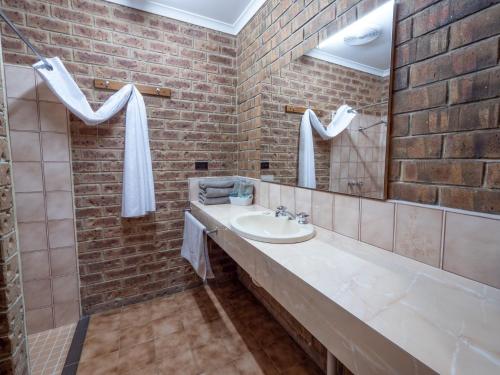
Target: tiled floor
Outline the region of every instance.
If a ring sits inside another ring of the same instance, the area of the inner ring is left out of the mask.
[[[273,318],[241,284],[236,283],[222,287],[203,287],[155,300],[92,316],[90,322],[78,369],[78,375],[119,374],[197,375],[280,374],[322,374],[319,369],[293,341]]]
[[[28,336],[29,354],[32,375],[60,375],[71,343],[76,325],[76,323],[34,334]]]

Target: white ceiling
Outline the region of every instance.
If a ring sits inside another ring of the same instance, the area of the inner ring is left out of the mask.
[[[307,55],[337,64],[342,65],[373,74],[381,76],[388,76],[390,72],[392,41],[393,15],[394,6],[392,1],[388,1],[362,18],[336,33],[323,42],[316,48],[307,53]],[[374,25],[379,27],[381,31],[381,35],[376,39],[368,44],[356,46],[352,46],[345,44],[343,39],[345,35],[351,33],[357,29],[361,25]]]
[[[107,0],[107,1],[179,20],[220,31],[231,34],[236,35],[253,16],[266,0]]]

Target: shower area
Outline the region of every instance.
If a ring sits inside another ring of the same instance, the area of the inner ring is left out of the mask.
[[[56,372],[62,369],[75,327],[80,317],[79,282],[77,263],[75,227],[74,190],[72,185],[69,120],[67,110],[49,90],[31,67],[4,64],[5,82],[6,111],[10,139],[13,182],[13,199],[16,210],[16,218],[26,322],[30,355],[31,369],[34,374]]]

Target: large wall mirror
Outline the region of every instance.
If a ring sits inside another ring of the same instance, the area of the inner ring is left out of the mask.
[[[326,36],[320,44],[269,77],[263,87],[263,97],[264,107],[261,142],[261,179],[289,185],[382,199],[386,199],[386,191],[388,130],[390,125],[390,95],[394,24],[394,1],[388,1],[340,29],[334,23],[325,29]]]

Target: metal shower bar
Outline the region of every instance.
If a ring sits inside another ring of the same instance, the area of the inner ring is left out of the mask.
[[[0,8],[0,16],[12,29],[19,37],[33,52],[44,64],[45,68],[49,70],[50,71],[53,69],[49,62],[46,59],[30,42],[17,28],[12,22],[4,13]]]

